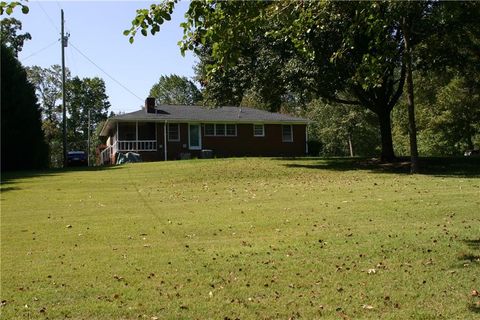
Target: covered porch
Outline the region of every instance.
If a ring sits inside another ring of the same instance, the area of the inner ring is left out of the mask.
[[[114,161],[114,157],[117,152],[125,153],[130,152],[156,152],[164,146],[158,143],[157,128],[157,124],[153,122],[141,122],[138,121],[134,122],[117,122],[112,134],[110,136],[107,141],[107,148],[101,152],[100,157],[101,164],[108,164]]]

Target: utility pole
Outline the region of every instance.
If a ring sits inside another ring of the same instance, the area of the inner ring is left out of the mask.
[[[64,167],[67,167],[67,137],[66,110],[65,87],[65,48],[68,44],[68,37],[65,37],[64,32],[64,13],[62,8],[61,10],[61,46],[62,68],[62,113],[63,119],[62,117],[63,137],[63,155]]]
[[[90,133],[91,128],[90,117],[90,110],[88,110],[88,128],[87,133],[88,131],[87,144],[87,158],[88,168],[90,165],[90,139],[91,131]]]

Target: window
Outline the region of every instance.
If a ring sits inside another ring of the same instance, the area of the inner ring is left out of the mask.
[[[292,142],[293,140],[293,134],[292,125],[282,125],[282,141],[285,142]]]
[[[264,137],[265,135],[264,129],[264,125],[262,124],[254,124],[253,127],[253,132],[255,137]]]
[[[170,124],[169,122],[168,127],[168,140],[171,141],[180,141],[179,126],[179,124]]]
[[[215,124],[215,135],[218,136],[224,136],[225,134],[225,124]]]
[[[204,128],[205,132],[205,136],[214,136],[215,134],[215,125],[213,124],[205,124]]]
[[[236,136],[237,134],[237,128],[236,124],[205,124],[204,127],[204,135],[207,136]]]
[[[229,136],[236,136],[237,134],[236,125],[234,124],[227,124],[226,127],[226,135]]]

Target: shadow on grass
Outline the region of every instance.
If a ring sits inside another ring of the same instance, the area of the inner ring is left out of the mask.
[[[109,170],[117,170],[122,168],[122,166],[96,166],[94,167],[75,167],[52,169],[42,170],[40,171],[36,170],[28,171],[16,171],[2,172],[1,177],[0,192],[2,193],[15,190],[19,190],[22,189],[16,186],[12,186],[16,181],[29,178],[40,177],[44,177],[55,176],[66,173],[73,172],[95,172]]]
[[[320,169],[339,171],[366,170],[375,173],[385,173],[406,174],[410,174],[410,165],[409,158],[398,158],[398,161],[391,163],[381,163],[378,159],[356,158],[315,158],[308,157],[304,158],[282,158],[283,161],[290,161],[294,160],[296,163],[289,163],[285,164],[286,167],[293,168]],[[429,157],[419,159],[420,174],[446,177],[451,176],[462,177],[480,177],[480,157]],[[315,163],[297,163],[302,161],[313,161],[318,161]]]
[[[463,240],[464,243],[472,249],[475,249],[480,250],[480,239],[476,239],[474,240]]]
[[[470,303],[468,307],[468,308],[471,312],[480,314],[480,303],[476,302],[478,303]]]

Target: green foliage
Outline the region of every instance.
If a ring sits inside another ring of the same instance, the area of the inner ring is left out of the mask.
[[[415,78],[416,86],[415,94],[416,100],[416,115],[418,127],[418,136],[419,152],[425,156],[440,155],[444,156],[461,155],[468,149],[480,149],[480,90],[478,78],[470,78],[450,70],[449,72],[416,74]],[[406,125],[406,103],[403,99],[393,114],[394,124],[394,137],[395,145],[399,154],[408,154],[408,148]]]
[[[104,81],[98,77],[81,79],[77,77],[71,79],[70,74],[67,68],[66,73],[67,128],[67,146],[68,150],[87,150],[88,126],[88,110],[91,110],[91,134],[94,133],[99,123],[106,119],[110,105],[107,94]],[[49,68],[43,68],[35,66],[28,69],[28,75],[30,80],[35,86],[37,95],[41,103],[42,116],[43,120],[43,129],[50,147],[50,167],[61,167],[63,163],[62,122],[62,107],[61,103],[62,87],[62,73],[60,65],[54,65]],[[93,156],[96,146],[92,142],[90,153]]]
[[[18,20],[14,18],[5,18],[0,21],[1,26],[0,37],[0,42],[9,48],[12,48],[16,57],[22,49],[25,41],[27,40],[31,40],[31,35],[28,33],[21,34],[17,34],[22,28],[22,23]]]
[[[54,168],[58,167],[62,167],[63,163],[62,123],[62,107],[61,103],[62,93],[62,70],[60,65],[54,65],[49,68],[44,68],[37,66],[27,68],[28,80],[35,86],[37,97],[40,103],[40,108],[42,112],[42,126],[45,133],[46,140],[49,145],[50,151],[50,167]],[[67,82],[70,77],[70,72],[66,68],[66,76]]]
[[[28,82],[26,71],[15,57],[11,49],[1,45],[1,154],[1,170],[10,170],[39,169],[47,166],[48,152],[48,147],[44,140],[44,134],[41,127],[41,116],[35,93],[34,87]]]
[[[3,15],[5,12],[7,15],[11,15],[16,7],[20,6],[23,14],[27,14],[29,12],[29,8],[26,4],[25,6],[21,1],[1,1],[0,4],[0,15]]]
[[[156,98],[158,103],[170,105],[194,105],[199,104],[202,100],[202,95],[201,93],[192,81],[183,76],[173,75],[165,76],[162,75],[157,83],[153,85],[150,91],[150,97]]]
[[[372,156],[379,153],[380,145],[380,139],[377,120],[373,113],[361,107],[327,103],[321,100],[314,100],[306,105],[304,116],[313,121],[309,126],[309,140],[317,142],[320,146],[319,153],[313,155],[332,156],[350,156],[350,145],[351,145],[354,156]]]
[[[107,119],[108,113],[110,106],[105,90],[105,84],[103,80],[97,77],[80,79],[79,77],[75,77],[67,82],[67,110],[68,114],[67,129],[67,141],[69,150],[87,150],[88,130],[88,114],[90,110],[91,134],[95,132],[100,123]]]
[[[467,31],[466,40],[462,41],[462,50],[472,53],[476,52],[480,42],[478,36],[478,4],[452,4],[435,1],[413,2],[265,1],[208,1],[192,1],[183,21],[184,36],[180,43],[181,51],[192,50],[200,57],[200,64],[197,69],[199,80],[205,88],[205,100],[220,105],[229,100],[239,105],[246,93],[254,92],[272,110],[279,109],[284,95],[294,95],[305,101],[320,97],[334,102],[352,105],[360,105],[378,115],[382,145],[382,159],[392,160],[394,156],[391,134],[390,113],[402,94],[407,64],[412,59],[412,49],[418,48],[422,58],[442,53],[435,44],[460,37]],[[125,32],[132,37],[137,29],[147,30],[161,25],[164,21],[159,12],[170,14],[175,2],[170,1],[138,11],[131,30]],[[413,68],[421,64],[421,59],[415,59]],[[456,23],[461,26],[452,29]]]
[[[137,10],[137,13],[135,18],[132,22],[131,28],[124,31],[123,33],[125,36],[129,36],[129,42],[132,43],[134,42],[134,38],[136,34],[139,30],[143,36],[147,36],[149,31],[153,35],[160,31],[160,27],[163,22],[171,20],[171,15],[173,11],[175,4],[178,0],[165,0],[160,4],[152,4],[149,9],[141,9]]]

